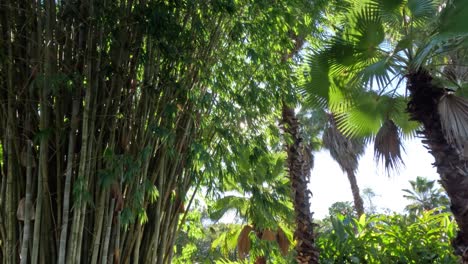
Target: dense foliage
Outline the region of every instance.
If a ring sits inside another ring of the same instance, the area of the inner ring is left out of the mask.
[[[327,225],[322,226],[318,242],[321,254],[321,263],[418,263],[422,264],[433,263],[458,263],[456,258],[453,254],[449,241],[454,237],[456,225],[448,213],[439,213],[435,210],[423,212],[415,218],[404,215],[395,214],[389,215],[364,215],[358,218],[338,214],[331,216]]]
[[[459,263],[449,242],[455,237],[456,225],[449,212],[440,213],[444,209],[439,207],[416,214],[406,215],[394,213],[388,214],[365,214],[357,218],[348,203],[340,202],[330,208],[330,216],[316,222],[319,228],[317,244],[320,251],[320,263],[376,263],[417,263],[424,264],[429,263],[452,264]],[[207,217],[201,217],[202,210],[191,212],[195,218],[186,219],[189,223],[179,236],[178,249],[175,259],[176,263],[255,263],[258,252],[266,253],[269,263],[289,263],[293,261],[291,253],[287,256],[281,256],[278,246],[271,241],[261,241],[254,235],[250,237],[253,251],[246,260],[241,261],[236,257],[238,239],[243,224],[222,224],[210,222]]]

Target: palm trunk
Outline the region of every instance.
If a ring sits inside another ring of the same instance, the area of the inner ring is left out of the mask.
[[[437,104],[444,91],[433,85],[431,76],[427,72],[420,71],[408,75],[408,83],[407,87],[411,94],[411,99],[406,110],[410,113],[412,119],[419,121],[423,124],[423,129],[420,133],[424,138],[423,142],[428,148],[430,153],[434,156],[435,160],[434,166],[436,166],[441,179],[441,183],[448,195],[451,201],[451,208],[459,228],[457,236],[452,242],[456,254],[462,256],[462,263],[468,263],[468,181],[466,180],[468,176],[467,168],[468,162],[462,159],[455,148],[447,142],[444,136],[441,125],[440,117],[437,110]]]
[[[350,183],[352,193],[354,202],[354,206],[357,214],[358,216],[359,217],[364,214],[364,210],[363,201],[360,195],[360,192],[356,177],[354,171],[350,169],[346,171],[348,179]]]
[[[294,235],[297,241],[296,248],[297,254],[296,259],[299,264],[307,264],[318,263],[319,255],[318,249],[315,246],[315,237],[312,220],[312,214],[310,210],[310,192],[307,187],[312,167],[312,159],[311,155],[302,143],[302,139],[300,135],[299,123],[295,115],[294,109],[290,108],[285,104],[283,104],[282,116],[282,120],[284,127],[285,137],[290,137],[290,143],[287,143],[287,165],[291,182],[294,208],[296,217],[296,229]]]

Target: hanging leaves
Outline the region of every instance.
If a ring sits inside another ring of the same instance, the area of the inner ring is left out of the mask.
[[[468,148],[468,100],[450,93],[448,93],[443,95],[440,99],[438,103],[438,112],[440,116],[441,123],[444,135],[448,142],[454,145],[461,153]]]
[[[400,149],[402,149],[402,145],[398,128],[392,120],[388,119],[383,123],[375,138],[374,147],[374,155],[377,161],[383,161],[385,169],[390,170],[398,170],[400,166],[404,163],[401,157]]]
[[[249,236],[251,232],[253,229],[253,227],[249,225],[246,225],[241,231],[239,235],[237,245],[238,253],[239,257],[241,260],[246,258],[249,253],[251,244]]]
[[[283,230],[282,228],[278,227],[276,238],[281,252],[283,256],[285,256],[287,255],[289,250],[290,242]]]

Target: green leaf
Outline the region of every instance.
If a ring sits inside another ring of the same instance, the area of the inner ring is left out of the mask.
[[[466,19],[468,16],[468,2],[464,0],[453,0],[448,2],[448,7],[444,8],[441,14],[439,22],[439,33],[456,33],[464,35],[468,32],[468,20]]]
[[[352,37],[356,39],[357,49],[362,53],[366,53],[368,58],[373,57],[374,52],[377,47],[383,42],[385,37],[384,28],[379,15],[376,11],[369,6],[367,6],[359,12],[355,17],[355,24],[351,27],[357,32],[349,32],[352,36]]]
[[[407,5],[407,6],[411,13],[411,18],[417,23],[422,23],[426,21],[433,20],[436,15],[437,10],[437,6],[435,1],[433,0],[408,0]]]

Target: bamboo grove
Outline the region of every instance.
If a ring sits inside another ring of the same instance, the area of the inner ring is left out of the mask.
[[[108,1],[83,0],[79,1],[27,1],[1,0],[0,6],[0,257],[4,263],[171,263],[174,241],[195,193],[204,187],[222,183],[222,174],[232,171],[228,158],[237,151],[231,144],[249,145],[252,140],[263,141],[262,135],[255,132],[262,120],[279,118],[282,99],[292,101],[287,92],[290,69],[284,55],[295,49],[291,36],[309,31],[311,23],[295,19],[295,12],[312,12],[312,5],[307,1],[281,4],[272,9],[262,1],[207,1]],[[238,130],[241,121],[249,125],[249,131]]]

